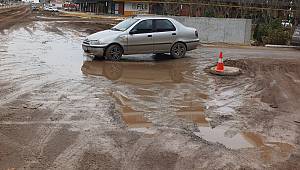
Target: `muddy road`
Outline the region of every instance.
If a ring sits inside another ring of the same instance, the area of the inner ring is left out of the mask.
[[[160,56],[146,55],[125,56],[120,62],[111,62],[86,56],[81,49],[81,43],[86,35],[97,30],[104,29],[110,25],[93,24],[80,20],[41,18],[28,22],[16,25],[1,32],[0,41],[0,169],[165,169],[299,169],[300,165],[300,55],[299,50],[288,49],[200,47],[196,50],[188,53],[186,58],[174,60],[167,55]],[[205,68],[217,62],[215,57],[219,51],[223,51],[225,58],[233,59],[225,63],[243,68],[243,75],[236,77],[215,77],[205,72]]]
[[[23,21],[27,20],[31,13],[30,7],[29,6],[21,5],[19,6],[13,6],[9,8],[0,8],[0,30],[7,28],[21,21]]]

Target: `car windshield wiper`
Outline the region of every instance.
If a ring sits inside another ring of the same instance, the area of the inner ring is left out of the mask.
[[[111,30],[118,31],[122,31],[119,29],[115,28],[111,28]]]

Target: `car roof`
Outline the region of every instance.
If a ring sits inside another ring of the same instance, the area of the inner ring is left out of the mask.
[[[171,19],[172,21],[172,18],[160,16],[156,16],[146,15],[136,15],[138,16],[134,16],[133,18],[140,19],[169,19],[170,20]]]

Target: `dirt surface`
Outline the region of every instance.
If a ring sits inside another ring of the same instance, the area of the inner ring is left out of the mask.
[[[81,43],[88,34],[108,27],[118,21],[113,19],[96,19],[90,20],[53,14],[40,13],[31,15],[28,22],[20,23],[2,31],[0,38],[0,98],[0,169],[153,169],[299,169],[300,165],[300,88],[300,50],[286,49],[254,48],[223,48],[201,47],[187,54],[186,58],[174,60],[169,55],[140,55],[126,56],[119,62],[97,60],[85,55],[81,49]],[[237,77],[218,77],[206,73],[205,69],[217,62],[216,54],[223,50],[227,65],[239,67],[243,70],[243,74]]]
[[[8,28],[13,25],[21,21],[23,22],[28,20],[28,18],[30,15],[31,11],[29,7],[30,6],[15,6],[17,7],[5,8],[0,9],[0,30],[7,28]]]

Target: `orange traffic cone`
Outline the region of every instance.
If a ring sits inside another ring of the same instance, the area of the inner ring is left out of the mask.
[[[220,52],[219,59],[217,65],[215,69],[215,71],[220,72],[224,72],[224,67],[223,58],[223,54],[224,53]]]

